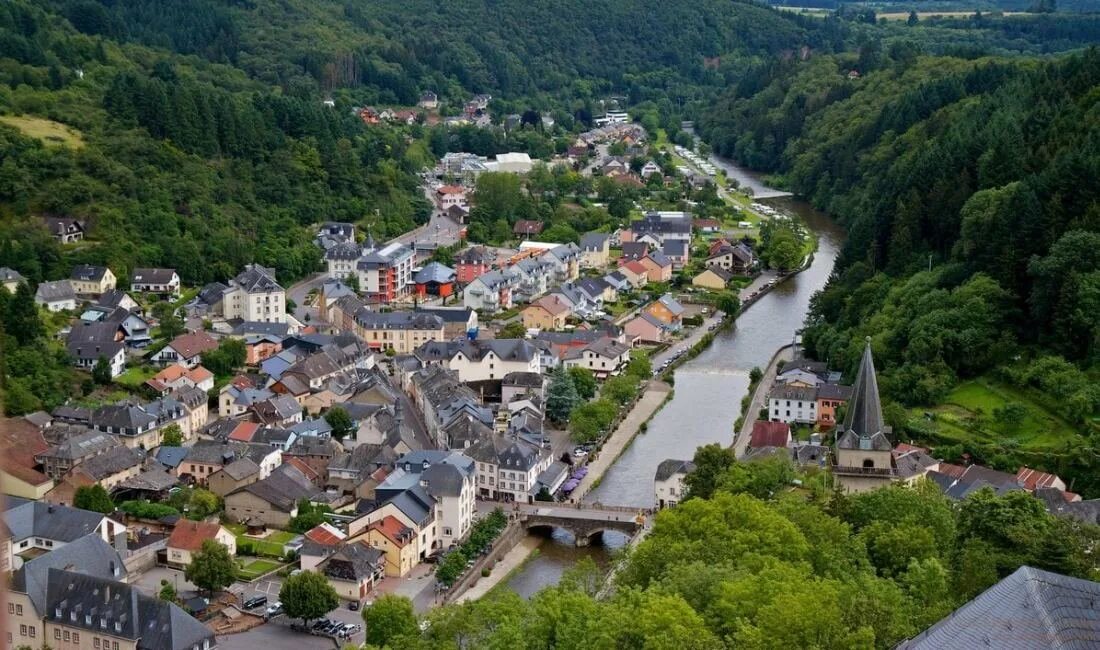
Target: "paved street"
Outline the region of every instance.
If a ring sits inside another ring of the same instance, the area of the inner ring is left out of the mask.
[[[326,279],[326,275],[322,273],[318,273],[307,277],[287,289],[287,299],[293,301],[296,305],[294,315],[296,319],[304,323],[307,313],[311,319],[315,319],[318,313],[315,307],[306,305],[307,296],[310,291],[318,288],[323,284]]]
[[[779,360],[790,361],[793,357],[793,350],[792,346],[786,346],[778,353],[765,371],[763,376],[754,393],[745,415],[741,429],[736,436],[733,445],[735,456],[739,458],[744,455],[751,437],[751,432],[758,412],[765,407],[766,397],[776,378]]]

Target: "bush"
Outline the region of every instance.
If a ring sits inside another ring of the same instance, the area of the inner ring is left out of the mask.
[[[488,567],[484,567],[481,571],[481,576],[484,577],[489,577],[491,573],[491,569]]]
[[[119,510],[137,518],[144,519],[159,519],[169,516],[177,516],[181,513],[171,506],[157,503],[152,503],[146,500],[125,501],[117,507]]]

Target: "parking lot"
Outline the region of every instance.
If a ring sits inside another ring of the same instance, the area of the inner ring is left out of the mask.
[[[228,635],[219,638],[219,648],[234,650],[250,650],[261,648],[268,650],[311,650],[315,648],[333,648],[333,641],[331,637],[306,633],[291,628],[291,623],[300,623],[300,621],[289,619],[284,615],[278,615],[266,624],[240,634]],[[346,644],[358,645],[365,641],[365,633],[362,629],[363,622],[360,611],[348,610],[346,602],[341,602],[340,607],[329,613],[325,618],[344,624],[358,624],[361,629],[349,638],[339,640],[340,647]],[[275,603],[273,598],[268,604]]]

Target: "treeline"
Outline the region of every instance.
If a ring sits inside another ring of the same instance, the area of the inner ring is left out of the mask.
[[[973,377],[1018,359],[1053,352],[1076,364],[1076,373],[1094,377],[1100,366],[1100,196],[1100,122],[1095,119],[1095,89],[1100,83],[1100,52],[1094,49],[1050,61],[917,57],[865,48],[860,54],[772,66],[755,72],[753,85],[733,89],[703,121],[702,130],[718,151],[774,173],[796,191],[843,222],[850,233],[833,280],[813,301],[804,340],[814,355],[853,368],[863,336],[872,336],[887,396],[908,405],[939,403],[958,378]],[[1069,394],[1059,390],[1058,412],[1096,438],[1094,418],[1100,411],[1100,389],[1075,377]]]
[[[136,266],[174,267],[189,285],[231,277],[253,260],[276,268],[280,280],[288,283],[318,268],[319,255],[308,226],[325,219],[368,223],[379,240],[404,232],[427,219],[431,207],[422,196],[416,175],[426,155],[393,129],[366,129],[349,110],[324,106],[318,97],[293,97],[249,81],[237,70],[77,33],[62,20],[25,1],[7,3],[0,11],[0,46],[8,57],[0,67],[6,86],[0,86],[0,109],[49,117],[83,130],[83,142],[72,146],[44,142],[5,125],[0,128],[0,202],[6,208],[0,222],[0,264],[14,268],[35,281],[65,277],[74,262],[108,264],[124,280]],[[35,224],[42,214],[73,216],[89,222],[91,245],[62,249],[50,241]]]
[[[675,648],[711,650],[726,648],[889,648],[917,634],[1023,564],[1079,577],[1096,578],[1090,549],[1100,535],[1099,529],[1054,518],[1031,495],[1019,491],[996,497],[988,488],[955,505],[942,496],[934,485],[895,486],[850,497],[831,492],[822,483],[823,474],[801,475],[783,458],[745,464],[732,462],[732,453],[714,446],[700,450],[689,499],[657,515],[651,533],[622,559],[609,593],[601,593],[605,577],[591,562],[581,563],[556,584],[525,600],[509,590],[495,590],[480,600],[433,609],[427,626],[371,619],[378,631],[370,640],[380,646],[411,648]],[[797,476],[809,489],[792,490],[789,482]]]

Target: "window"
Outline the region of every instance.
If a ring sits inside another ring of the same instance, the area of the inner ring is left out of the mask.
[[[865,468],[873,468],[874,466],[874,462],[872,459],[868,458],[863,460],[862,466]]]
[[[67,629],[64,633],[64,640],[67,642],[71,640],[70,632]],[[61,638],[61,634],[60,630],[55,630],[55,639]]]
[[[14,614],[15,611],[14,604],[9,602],[8,607],[9,614]]]
[[[20,635],[23,636],[27,636],[27,627],[25,624],[21,624],[20,627]]]
[[[28,628],[28,632],[29,632],[28,636],[32,638],[35,638],[36,634],[36,629],[33,625]]]
[[[79,643],[79,633],[73,631],[72,636],[72,641],[75,645]]]

